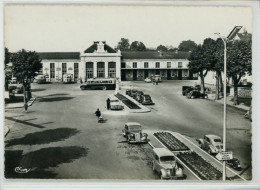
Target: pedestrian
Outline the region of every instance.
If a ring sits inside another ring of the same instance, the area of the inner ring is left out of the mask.
[[[97,117],[99,122],[99,117],[101,116],[101,112],[97,107],[97,112],[96,110],[95,114]]]
[[[107,110],[111,109],[110,108],[110,99],[108,97],[107,102]]]
[[[157,86],[158,84],[158,79],[156,77],[155,82]]]
[[[28,104],[26,102],[24,105],[25,112],[27,112],[28,106]]]

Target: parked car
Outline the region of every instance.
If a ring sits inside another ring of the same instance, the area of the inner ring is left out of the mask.
[[[142,127],[139,123],[133,122],[127,122],[127,124],[126,122],[123,130],[122,130],[124,138],[125,136],[129,144],[132,143],[147,143],[149,141],[148,136],[146,133],[142,133]]]
[[[187,88],[181,93],[185,96],[187,96],[187,94],[193,90],[197,90],[197,88],[195,87],[191,87]]]
[[[136,96],[135,94],[135,99],[139,102],[140,102],[142,94],[143,95],[145,94],[141,91],[137,91]]]
[[[124,108],[124,107],[116,97],[112,96],[110,98],[109,96],[110,102],[110,109],[113,110],[123,110]]]
[[[204,98],[202,99],[207,98],[208,98],[208,95],[204,93],[199,92],[201,91],[195,90],[190,91],[187,95],[187,98],[189,99],[200,98]]]
[[[153,150],[154,156],[152,164],[153,166],[153,171],[157,172],[159,175],[161,179],[179,179],[184,177],[183,171],[183,167],[178,164],[176,160],[175,156],[172,152],[165,148],[154,148]]]
[[[143,94],[140,98],[140,103],[144,105],[153,105],[154,104],[150,96],[151,95],[145,94]]]
[[[151,79],[147,77],[147,78],[144,79],[144,82],[149,83],[153,82],[152,81]]]
[[[200,148],[205,150],[210,154],[216,154],[222,151],[223,151],[223,144],[221,138],[218,136],[210,134],[206,135],[205,135],[203,139],[201,138],[202,139],[197,139]]]
[[[232,158],[234,159],[228,160],[226,162],[227,164],[236,170],[241,171],[242,169],[241,164],[240,166],[240,161],[236,158]]]
[[[46,82],[46,76],[42,74],[40,74],[35,77],[35,82],[39,84],[45,84]]]
[[[8,91],[11,92],[13,93],[11,94],[22,94],[23,92],[23,86],[24,85],[15,83],[11,83],[9,84],[8,85]]]
[[[252,120],[252,104],[247,112],[246,112],[244,116],[245,118],[250,120],[251,122]]]
[[[199,91],[201,91],[201,85],[195,85],[195,88]],[[207,87],[204,87],[204,91],[207,92],[211,91],[211,88]]]
[[[126,95],[129,95],[129,97],[131,93],[131,89],[126,89]]]
[[[130,94],[130,96],[134,98],[135,94],[136,96],[137,90],[135,89],[131,89]]]

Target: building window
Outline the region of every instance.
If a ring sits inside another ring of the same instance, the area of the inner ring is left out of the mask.
[[[50,63],[50,78],[55,78],[55,63]]]
[[[66,63],[62,63],[62,78],[63,76],[63,75],[67,73],[67,67]]]
[[[171,68],[171,62],[167,62],[167,68]]]
[[[133,68],[137,68],[137,62],[133,62]]]
[[[178,68],[182,68],[182,62],[178,62]]]
[[[156,68],[160,68],[160,62],[156,62]]]
[[[100,78],[104,78],[105,76],[105,63],[103,62],[98,62],[97,65],[97,77]]]
[[[78,67],[78,63],[74,63],[74,79],[77,80],[78,78],[78,71],[79,73]]]
[[[121,62],[121,68],[126,68],[126,63],[125,62]]]
[[[86,77],[87,79],[92,78],[93,78],[93,62],[86,62]]]
[[[149,66],[148,62],[144,62],[144,68],[148,68]]]
[[[116,63],[114,62],[109,62],[108,65],[108,77],[111,78],[116,78]]]

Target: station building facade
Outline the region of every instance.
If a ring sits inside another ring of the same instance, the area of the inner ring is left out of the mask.
[[[188,60],[189,52],[172,52],[144,51],[135,52],[135,51],[122,52],[119,50],[117,51],[110,47],[103,41],[96,41],[88,48],[82,52],[40,52],[38,53],[43,64],[42,73],[49,76],[49,80],[53,82],[58,82],[62,80],[64,74],[71,74],[76,82],[81,78],[84,82],[89,78],[117,78],[120,80],[143,80],[147,77],[150,77],[154,75],[160,75],[163,80],[188,80],[197,79],[197,75],[191,73],[188,68]]]

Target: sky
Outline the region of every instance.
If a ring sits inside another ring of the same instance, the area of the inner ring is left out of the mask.
[[[106,41],[111,47],[115,47],[122,37],[129,39],[130,43],[134,41],[142,41],[148,47],[156,48],[158,45],[162,45],[178,47],[181,41],[186,40],[193,40],[198,44],[203,43],[204,39],[209,37],[215,39],[217,36],[213,33],[220,32],[222,36],[227,36],[233,28],[237,25],[245,27],[248,32],[252,33],[252,10],[248,7],[203,7],[199,6],[195,7],[181,6],[129,6],[123,5],[119,6],[85,5],[6,5],[4,16],[4,37],[5,47],[8,47],[9,51],[14,52],[23,49],[40,52],[68,52],[72,51],[82,52],[91,45],[95,41]]]

